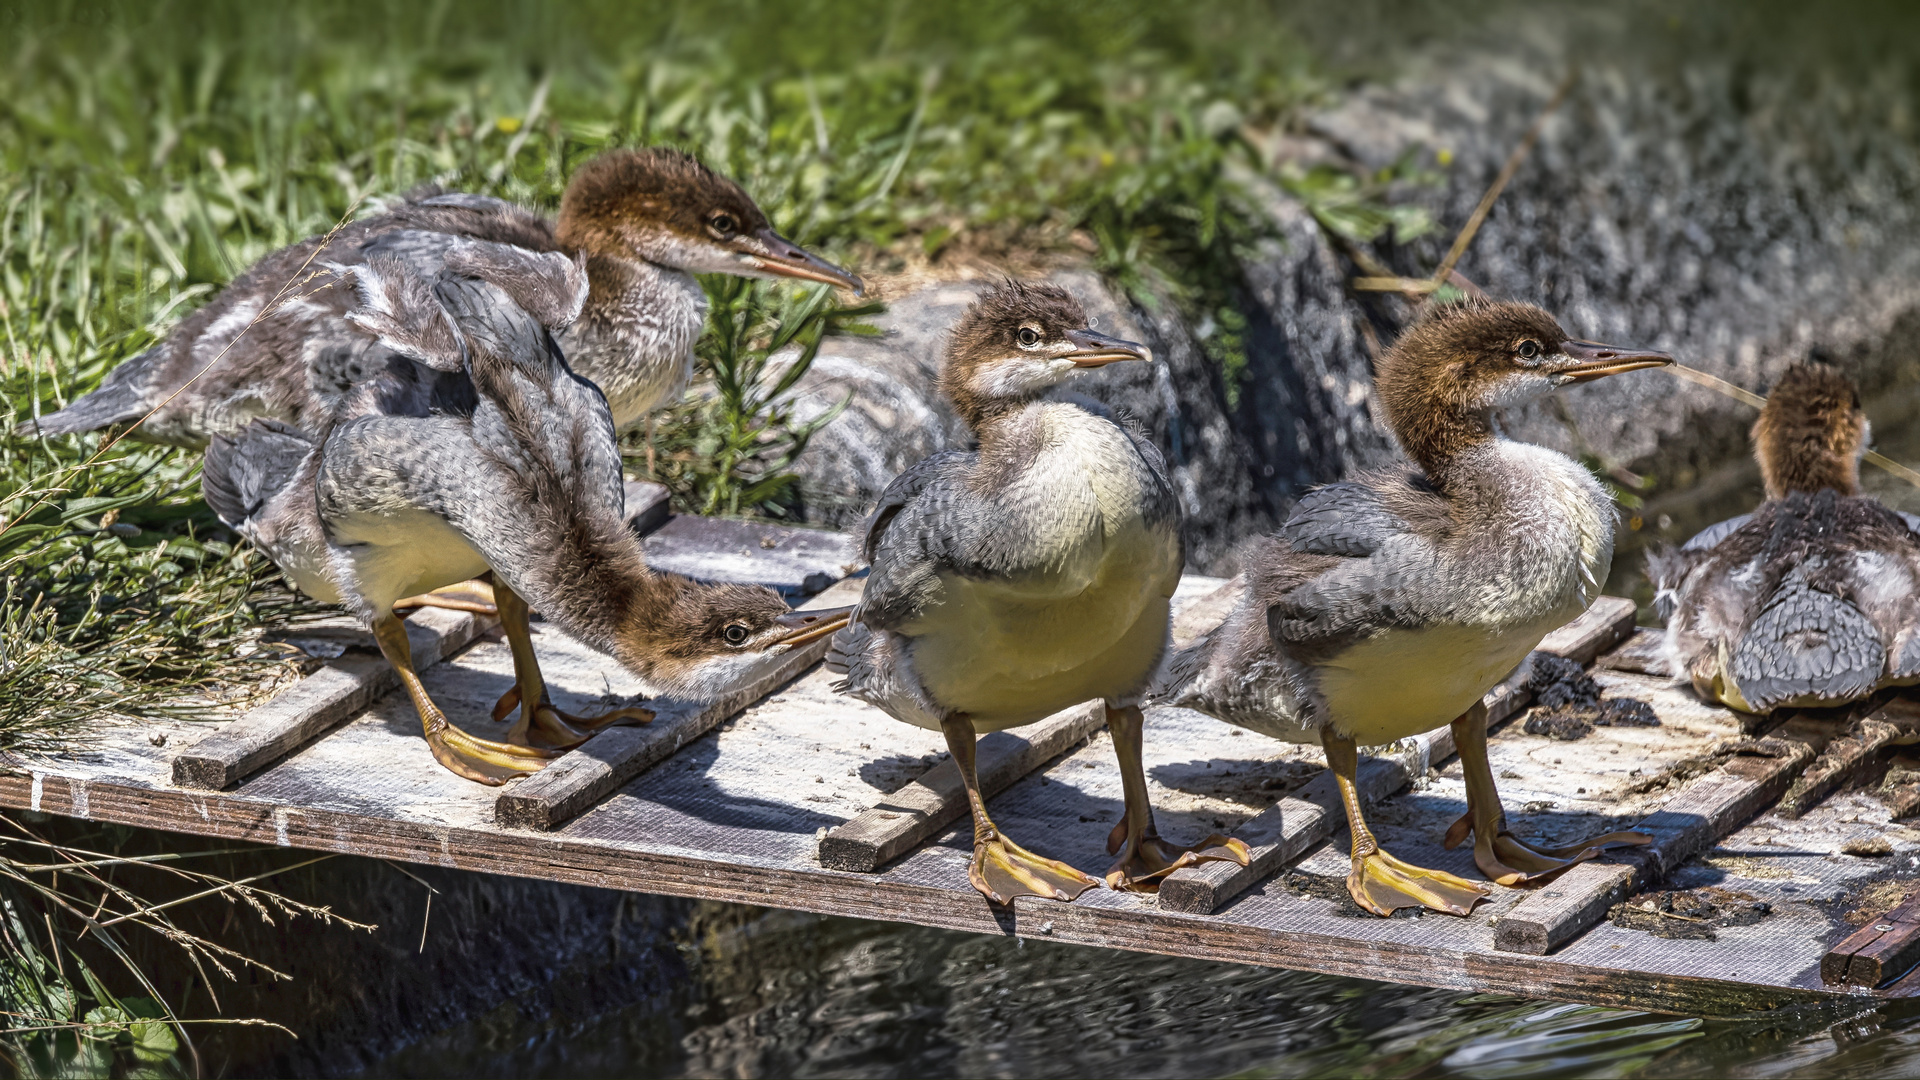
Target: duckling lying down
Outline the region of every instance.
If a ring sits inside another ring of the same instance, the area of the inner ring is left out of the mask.
[[[1642,833],[1615,833],[1555,851],[1530,847],[1508,833],[1488,759],[1485,693],[1517,666],[1548,632],[1578,615],[1597,595],[1611,560],[1615,511],[1604,491],[1580,464],[1556,452],[1501,437],[1491,414],[1569,384],[1671,362],[1665,355],[1570,340],[1554,319],[1532,305],[1471,303],[1432,309],[1381,358],[1376,385],[1390,425],[1414,463],[1311,491],[1300,500],[1279,533],[1252,546],[1244,560],[1249,585],[1241,603],[1222,625],[1173,659],[1153,696],[1277,738],[1321,742],[1343,796],[1353,839],[1349,889],[1358,905],[1381,915],[1412,905],[1465,915],[1487,890],[1453,875],[1407,864],[1382,851],[1365,823],[1354,785],[1358,745],[1385,744],[1451,722],[1466,781],[1469,810],[1446,835],[1449,848],[1474,835],[1476,864],[1495,881],[1508,885],[1556,871],[1613,843],[1646,843]]]
[[[1647,569],[1658,590],[1656,604],[1667,623],[1666,647],[1672,672],[1690,679],[1700,696],[1746,712],[1763,713],[1779,708],[1836,706],[1871,695],[1884,687],[1920,683],[1920,519],[1895,512],[1859,490],[1859,460],[1868,448],[1869,428],[1852,380],[1824,364],[1795,364],[1782,374],[1753,428],[1753,442],[1768,498],[1757,510],[1706,529],[1678,549],[1652,552]]]
[[[353,271],[362,305],[350,317],[395,352],[442,371],[466,371],[475,391],[469,408],[397,417],[348,405],[318,442],[287,425],[262,421],[208,448],[204,485],[210,506],[267,552],[303,592],[347,606],[371,624],[383,653],[401,674],[436,759],[462,777],[493,785],[540,768],[557,752],[529,744],[538,733],[552,746],[576,745],[585,736],[551,707],[530,643],[528,603],[569,635],[608,653],[664,692],[703,698],[771,666],[788,650],[843,627],[846,611],[793,613],[770,588],[700,584],[650,571],[624,519],[621,474],[611,418],[601,392],[569,371],[549,331],[577,316],[587,288],[581,267],[564,256],[472,240],[450,247],[443,271],[429,281],[395,259],[375,259]],[[413,672],[405,630],[391,608],[404,597],[461,581],[491,568],[514,658],[521,719],[505,743],[475,738],[448,723]]]
[[[1106,880],[1115,887],[1153,889],[1161,875],[1201,858],[1247,859],[1244,843],[1215,835],[1193,850],[1169,845],[1156,834],[1141,762],[1143,719],[1137,700],[1168,645],[1169,605],[1184,564],[1179,509],[1157,449],[1093,402],[1042,402],[1039,395],[1075,374],[1111,363],[1151,359],[1145,347],[1092,332],[1081,306],[1057,286],[1010,283],[981,295],[953,329],[940,384],[978,440],[978,450],[945,452],[920,463],[890,484],[866,528],[865,551],[873,569],[851,625],[835,638],[827,666],[847,676],[835,689],[874,704],[899,720],[943,731],[968,793],[976,833],[969,880],[996,904],[1024,895],[1070,900],[1099,882],[1069,865],[1031,853],[1000,834],[986,812],[974,769],[975,735],[1028,723],[1090,699],[1103,699],[1123,778],[1126,814],[1109,839],[1109,852],[1121,854]]]

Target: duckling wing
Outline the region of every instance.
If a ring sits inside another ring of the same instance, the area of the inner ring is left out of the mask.
[[[967,570],[975,560],[968,553],[978,548],[972,541],[987,516],[965,481],[978,455],[967,451],[949,451],[925,459],[897,477],[883,493],[865,528],[863,551],[872,568],[861,601],[858,621],[879,629],[893,628],[914,620],[938,595],[941,570]]]
[[[1297,552],[1358,558],[1371,555],[1392,537],[1409,532],[1411,528],[1406,520],[1388,509],[1379,492],[1362,482],[1342,482],[1310,490],[1298,500],[1280,530],[1281,537]]]
[[[1680,550],[1684,552],[1704,552],[1714,547],[1753,519],[1753,513],[1748,513],[1731,518],[1709,526],[1696,534],[1682,545]]]
[[[1430,620],[1421,583],[1430,582],[1442,564],[1438,543],[1450,519],[1443,499],[1415,473],[1386,473],[1316,489],[1302,498],[1284,525],[1255,583],[1267,605],[1268,629],[1274,641],[1301,655],[1332,650],[1388,626],[1417,627]]]

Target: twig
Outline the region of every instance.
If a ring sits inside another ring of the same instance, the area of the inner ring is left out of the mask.
[[[1510,155],[1494,182],[1485,193],[1466,224],[1455,238],[1450,249],[1432,278],[1434,288],[1447,281],[1453,268],[1464,254],[1501,193],[1530,153],[1544,129],[1545,123],[1558,108],[1577,80],[1578,72],[1576,67],[1563,80],[1552,97],[1527,131],[1521,142]]]
[[[1764,407],[1767,398],[1703,371],[1676,363],[1666,368],[1675,376],[1709,388],[1757,408]],[[1920,472],[1891,459],[1876,451],[1867,451],[1863,456],[1864,460],[1920,488]]]

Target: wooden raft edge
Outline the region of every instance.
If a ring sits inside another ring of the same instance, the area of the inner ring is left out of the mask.
[[[1357,942],[1322,932],[1251,927],[1206,917],[1025,900],[1011,911],[996,910],[969,887],[962,890],[890,882],[863,875],[765,865],[751,859],[724,860],[572,840],[555,834],[448,827],[327,810],[281,806],[234,792],[185,791],[37,773],[0,775],[0,806],[184,833],[596,887],[760,905],[994,935],[1024,937],[1376,980],[1389,972],[1396,981],[1444,989],[1499,992],[1652,1011],[1731,1016],[1846,996],[1834,991],[1574,965],[1516,954],[1444,949],[1386,941]]]

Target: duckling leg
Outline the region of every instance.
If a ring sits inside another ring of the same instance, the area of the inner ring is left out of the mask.
[[[392,605],[395,610],[425,607],[436,607],[488,615],[496,614],[497,609],[494,585],[484,577],[472,579],[399,600]]]
[[[374,620],[373,632],[383,654],[397,671],[422,721],[424,734],[435,758],[447,769],[467,779],[495,787],[514,777],[528,775],[545,767],[559,752],[504,744],[475,738],[451,724],[426,693],[411,664],[410,647],[401,619],[390,614]]]
[[[979,788],[975,762],[975,732],[971,721],[963,714],[945,719],[942,729],[966,790],[974,825],[974,850],[968,877],[975,888],[995,904],[1010,905],[1016,896],[1031,896],[1070,901],[1087,889],[1099,885],[1099,881],[1064,863],[1033,854],[1003,836],[989,818]]]
[[[1475,863],[1492,881],[1509,886],[1531,880],[1597,856],[1606,846],[1651,844],[1652,836],[1632,831],[1614,832],[1561,848],[1538,848],[1520,841],[1508,830],[1488,756],[1487,743],[1488,718],[1484,704],[1478,702],[1452,724],[1456,749],[1461,761],[1467,789],[1468,811],[1447,832],[1444,845],[1450,850],[1462,843],[1470,832],[1475,837]]]
[[[501,721],[518,706],[521,714],[505,740],[510,745],[568,749],[584,743],[602,728],[625,721],[652,722],[654,711],[637,707],[624,707],[596,717],[580,717],[557,710],[551,703],[531,640],[530,608],[509,586],[498,582],[493,588],[505,634],[513,657],[516,682],[494,705],[493,720]]]
[[[1110,855],[1126,851],[1105,876],[1108,887],[1118,890],[1157,892],[1160,878],[1181,867],[1208,860],[1235,860],[1245,867],[1251,858],[1245,843],[1239,840],[1214,833],[1192,848],[1169,844],[1158,835],[1147,790],[1142,759],[1144,717],[1139,707],[1130,705],[1122,708],[1107,707],[1107,721],[1120,765],[1125,802],[1125,816],[1110,833],[1107,846]]]
[[[1352,838],[1352,867],[1348,879],[1349,891],[1356,903],[1377,915],[1389,916],[1398,908],[1418,906],[1443,913],[1465,916],[1490,890],[1445,872],[1421,868],[1401,861],[1382,850],[1365,822],[1356,785],[1358,757],[1354,742],[1323,728],[1322,740],[1330,770],[1334,773],[1344,804]]]

